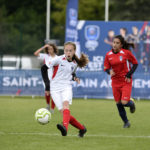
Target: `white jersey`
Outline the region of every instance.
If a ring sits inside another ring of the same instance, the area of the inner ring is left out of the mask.
[[[45,65],[45,62],[49,59],[50,55],[43,53],[39,53],[38,59],[45,61],[44,62]]]
[[[59,56],[55,55],[55,57],[52,57],[51,55],[43,53],[39,53],[38,59],[40,59],[44,61],[44,62],[42,63],[47,64],[45,63],[51,61],[57,57]],[[51,80],[53,72],[53,68],[49,68],[48,71],[48,76],[50,80]]]
[[[70,87],[68,88],[72,88],[72,74],[75,69],[77,66],[76,62],[75,61],[71,62],[68,62],[68,61],[65,56],[66,55],[62,55],[60,56],[59,56],[55,59],[52,60],[45,64],[49,67],[49,68],[54,67],[52,79],[50,83],[51,91],[60,91],[65,90],[63,89]]]

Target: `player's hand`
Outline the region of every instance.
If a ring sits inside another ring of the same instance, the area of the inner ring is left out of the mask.
[[[45,93],[48,97],[50,95],[50,91],[45,91]]]
[[[131,82],[131,79],[126,77],[125,80],[128,84],[129,83]]]
[[[76,77],[74,77],[74,81],[76,81],[79,85],[80,83],[80,79]]]
[[[50,46],[47,44],[46,44],[42,47],[47,48]]]
[[[112,70],[110,70],[110,75],[113,76],[115,75],[115,72]]]

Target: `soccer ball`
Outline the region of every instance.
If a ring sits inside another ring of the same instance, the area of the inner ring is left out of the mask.
[[[51,118],[51,113],[45,108],[41,108],[37,110],[35,114],[35,119],[36,119],[38,123],[43,124],[43,125],[49,123],[49,122]]]

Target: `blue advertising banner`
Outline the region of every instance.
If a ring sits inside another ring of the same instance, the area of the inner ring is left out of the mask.
[[[0,95],[23,95],[40,96],[44,96],[44,89],[43,82],[41,76],[40,70],[0,70]],[[80,79],[80,85],[75,82],[73,82],[73,94],[74,98],[104,98],[106,99],[113,98],[111,85],[111,81],[110,76],[108,76],[105,72],[97,71],[88,72],[84,71],[79,71],[78,70],[77,75]],[[136,72],[133,77],[133,82],[132,97],[139,99],[150,99],[150,74],[148,73],[140,73]]]
[[[80,84],[77,84],[75,81],[73,85],[74,97],[87,98],[101,98],[108,99],[113,98],[112,90],[111,85],[111,80],[109,75],[106,74],[108,73],[102,72],[94,72],[96,71],[88,72],[90,71],[86,72],[81,71],[77,72],[77,75],[80,79]],[[142,99],[150,99],[150,74],[148,73],[142,74],[144,73],[138,73],[136,72],[133,77],[133,81],[132,96],[133,98]]]
[[[77,18],[78,20],[78,0],[68,0],[68,2],[66,14],[66,30],[65,39],[66,43],[68,41],[77,41],[78,36],[77,33],[77,27],[76,29],[78,21]]]
[[[118,21],[107,22],[101,21],[79,21],[78,24],[79,28],[78,29],[78,36],[80,43],[80,51],[86,53],[89,57],[90,61],[86,69],[88,71],[102,71],[103,69],[103,64],[105,55],[112,47],[112,42],[115,35],[119,35],[119,34],[123,36],[127,42],[132,43],[134,43],[135,47],[134,49],[131,49],[132,52],[136,57],[139,63],[139,65],[137,71],[140,72],[150,72],[150,22],[142,22],[132,21],[128,22]]]
[[[39,70],[5,70],[0,70],[0,95],[44,95],[44,88],[42,79],[41,74]]]

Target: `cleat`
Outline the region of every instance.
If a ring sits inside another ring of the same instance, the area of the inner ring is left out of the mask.
[[[77,136],[81,137],[84,137],[84,135],[87,131],[87,128],[86,130],[85,126],[83,130],[79,130],[79,135]]]
[[[130,128],[131,125],[129,121],[125,123],[123,127],[124,128]]]
[[[59,131],[60,129],[62,136],[66,136],[67,135],[67,131],[66,127],[60,124],[57,124],[57,127]]]
[[[133,101],[133,106],[130,107],[130,112],[133,113],[134,113],[136,109],[135,104],[135,102],[133,98],[129,99],[132,101]]]

